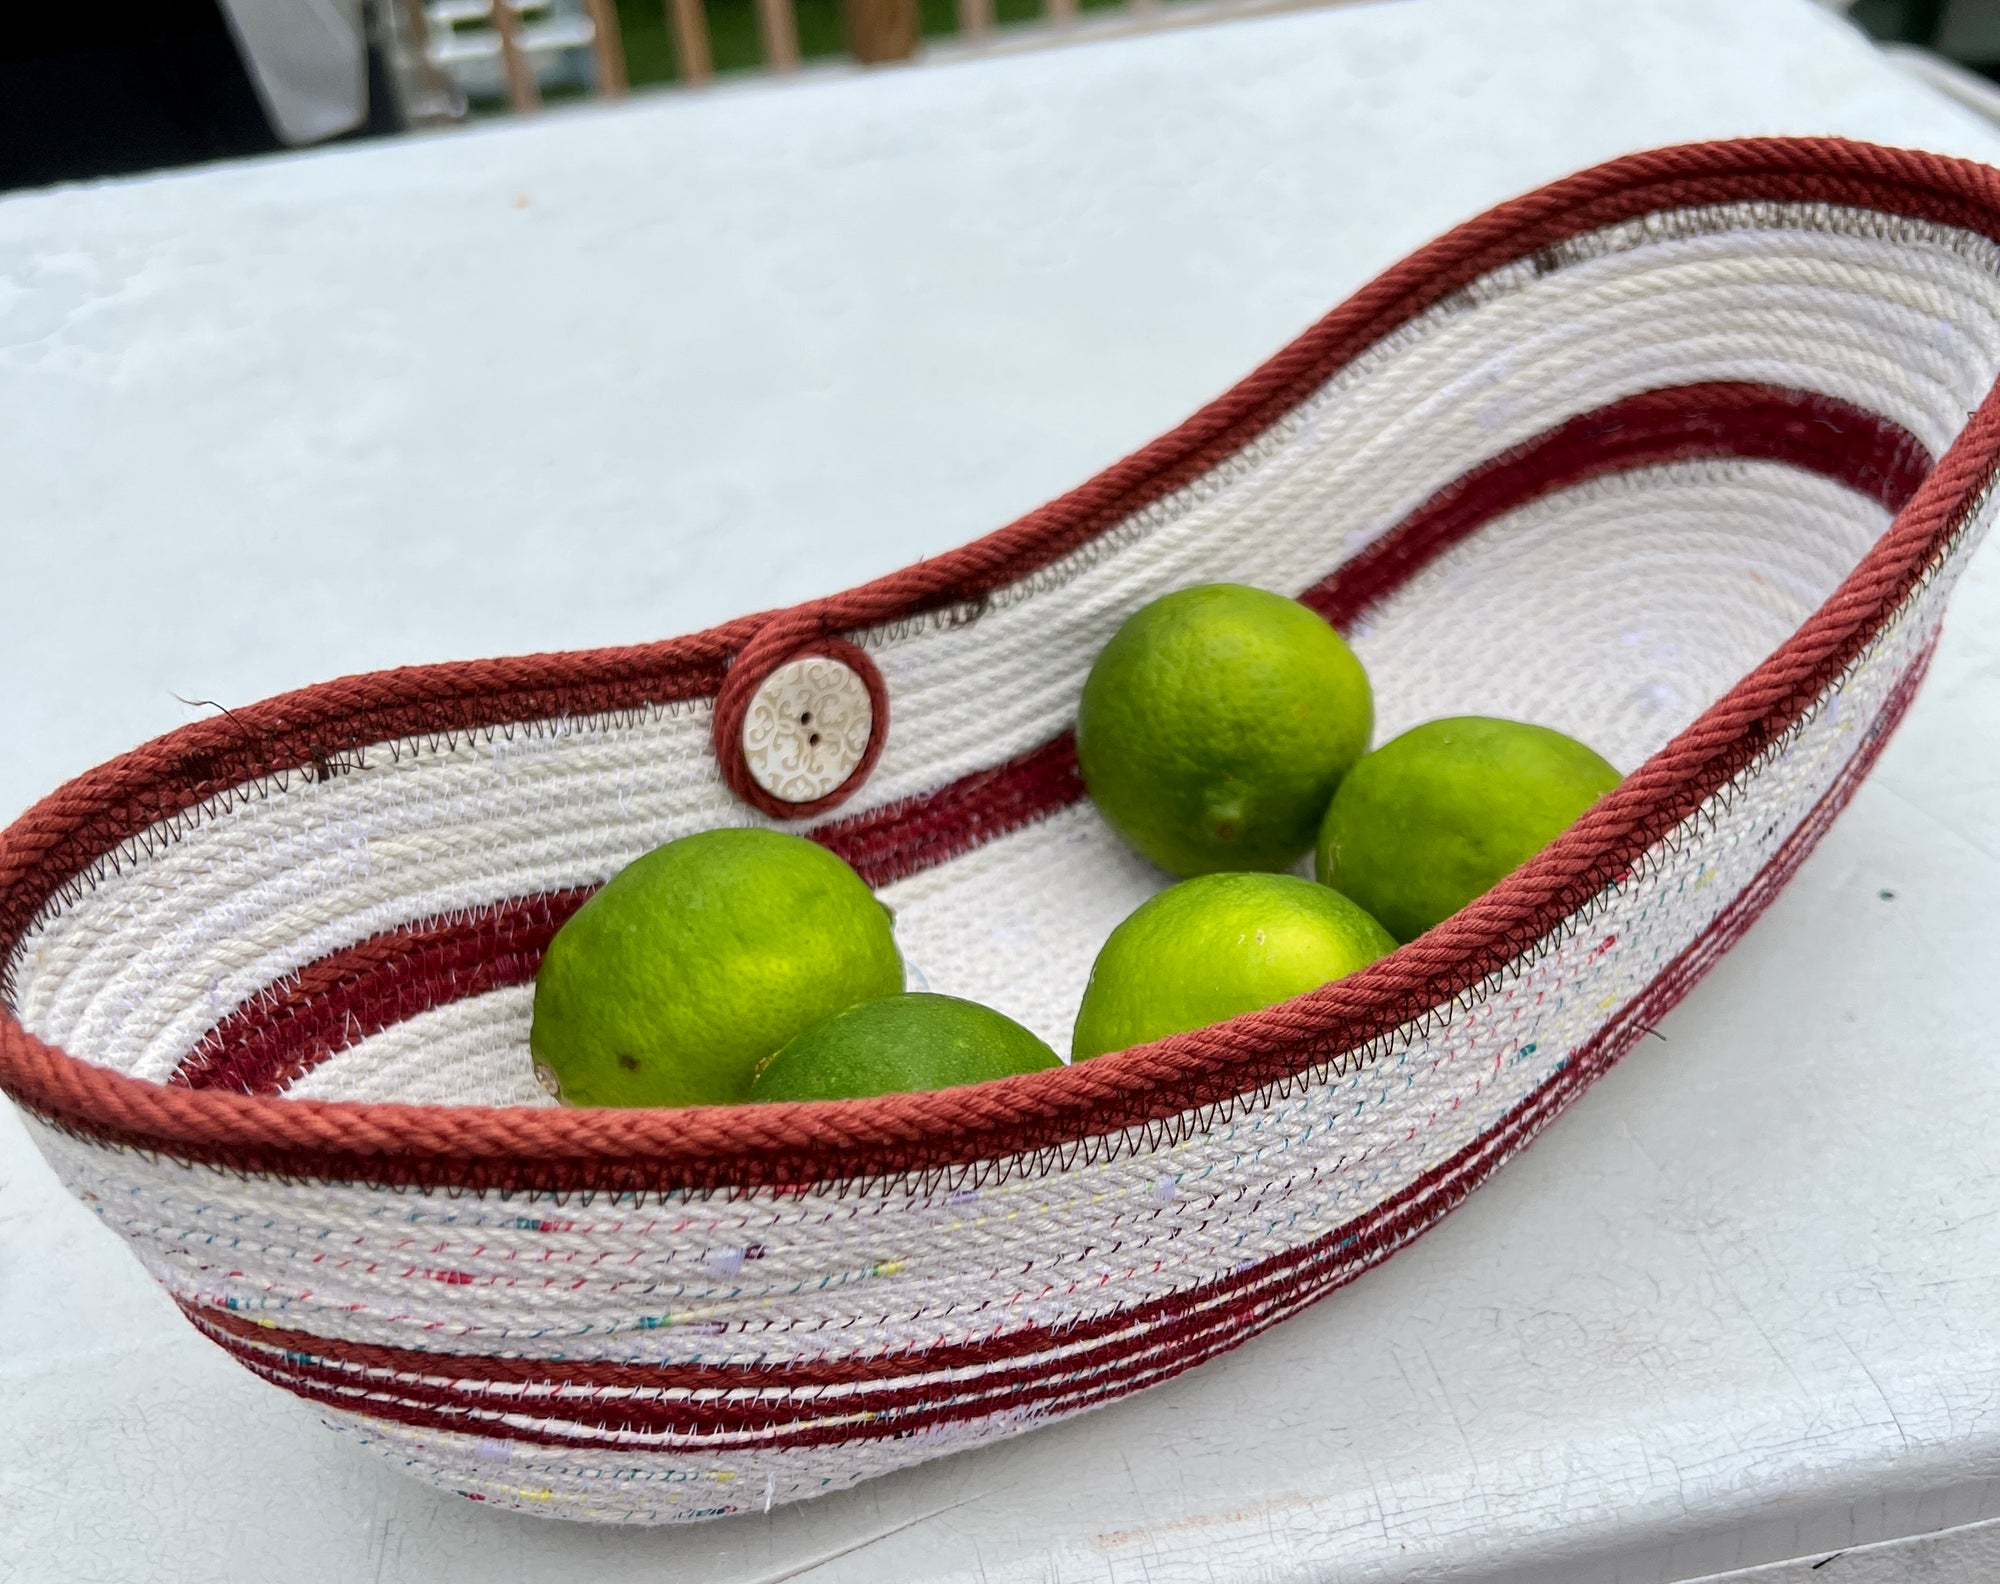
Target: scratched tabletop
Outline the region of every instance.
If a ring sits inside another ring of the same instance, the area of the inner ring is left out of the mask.
[[[1901,73],[1838,18],[1799,0],[1400,0],[954,64],[668,94],[439,135],[0,199],[0,820],[86,767],[197,714],[345,672],[417,661],[646,640],[845,586],[996,527],[1172,425],[1407,250],[1505,197],[1631,149],[1734,134],[1831,132],[2000,160],[2000,135]],[[776,1513],[672,1531],[585,1529],[492,1511],[427,1489],[322,1430],[310,1407],[252,1379],[189,1329],[111,1234],[66,1196],[0,1104],[0,1580],[121,1581],[901,1581],[1669,1581],[1777,1564],[1754,1577],[1827,1583],[2000,1577],[2000,913],[2000,547],[1989,547],[1961,585],[1928,686],[1867,786],[1768,915],[1658,1031],[1456,1215],[1386,1266],[1227,1357],[1106,1411]]]

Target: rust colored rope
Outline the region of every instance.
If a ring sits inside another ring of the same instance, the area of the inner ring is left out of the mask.
[[[1840,481],[1894,511],[1909,501],[1933,462],[1909,433],[1875,415],[1817,393],[1746,383],[1710,383],[1641,393],[1563,423],[1472,470],[1437,493],[1379,541],[1301,597],[1343,629],[1453,544],[1530,499],[1605,473],[1675,460],[1745,457],[1781,461]],[[187,1086],[272,1095],[347,1045],[442,1003],[533,979],[547,941],[587,893],[510,898],[449,918],[416,920],[329,955],[261,993],[221,1021],[184,1059],[171,1081]],[[813,830],[811,836],[845,858],[877,887],[941,862],[1063,807],[1084,795],[1068,732],[1041,748],[938,789]],[[739,655],[717,705],[716,747],[733,786],[749,776],[735,745],[749,699],[774,663],[808,652],[836,655],[857,667],[879,694],[880,674],[858,650],[807,628],[777,622]]]
[[[1971,162],[1826,138],[1775,138],[1692,145],[1627,156],[1504,203],[1420,249],[1362,288],[1235,387],[1172,430],[1075,489],[981,540],[828,599],[742,618],[696,635],[649,645],[413,667],[338,679],[184,727],[84,775],[40,802],[0,836],[0,958],[62,883],[146,828],[271,773],[337,774],[371,746],[407,737],[448,736],[525,721],[628,710],[716,695],[734,656],[768,627],[783,621],[803,632],[835,632],[967,603],[1052,562],[1128,515],[1186,483],[1245,445],[1372,343],[1492,269],[1593,230],[1657,210],[1749,200],[1826,202],[1943,223],[2000,238],[2000,172]]]
[[[1476,986],[1584,906],[1795,724],[1936,567],[2000,460],[2000,397],[1990,395],[1887,533],[1797,633],[1539,857],[1453,919],[1364,972],[1283,1006],[1069,1069],[967,1089],[846,1103],[659,1112],[501,1110],[291,1101],[145,1085],[75,1060],[0,1018],[0,1084],[32,1111],[77,1133],[249,1171],[379,1181],[589,1189],[801,1182],[977,1161],[1026,1149],[1078,1149],[1089,1139],[1223,1102],[1344,1055]],[[837,631],[970,600],[1055,558],[1238,449],[1381,335],[1497,265],[1624,219],[1658,210],[1754,199],[1845,204],[2000,235],[2000,175],[1966,162],[1822,139],[1774,139],[1666,150],[1616,161],[1490,211],[1391,270],[1186,424],[1047,507],[966,548],[782,617]],[[22,930],[60,888],[127,839],[261,774],[339,774],[350,756],[387,740],[713,696],[735,655],[779,618],[765,615],[657,646],[394,671],[305,690],[173,733],[62,788],[0,836],[0,950],[10,954]]]

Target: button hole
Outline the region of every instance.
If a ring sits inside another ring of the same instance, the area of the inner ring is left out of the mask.
[[[809,745],[817,745],[821,740],[821,735],[815,732],[810,734],[808,738]]]
[[[800,714],[800,723],[810,725],[812,717],[810,710]]]

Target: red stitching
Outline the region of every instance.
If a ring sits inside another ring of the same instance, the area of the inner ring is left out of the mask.
[[[180,1087],[254,1095],[274,1095],[332,1055],[362,1039],[447,1002],[533,981],[549,941],[592,891],[580,889],[513,900],[446,918],[426,920],[382,933],[311,964],[233,1011],[205,1035],[174,1072],[169,1082]]]
[[[1917,438],[1888,420],[1826,395],[1761,384],[1717,382],[1658,390],[1626,398],[1567,422],[1489,461],[1442,489],[1391,531],[1301,597],[1337,627],[1349,629],[1363,613],[1477,528],[1531,500],[1606,474],[1674,461],[1728,458],[1782,462],[1833,478],[1895,512],[1907,505],[1934,463]]]
[[[1895,510],[1906,503],[1932,465],[1928,452],[1901,427],[1831,397],[1763,385],[1717,383],[1646,392],[1567,422],[1480,467],[1434,496],[1375,545],[1301,597],[1344,627],[1445,550],[1529,499],[1614,471],[1676,460],[1731,457],[1785,462],[1835,479]],[[172,1081],[190,1088],[273,1095],[340,1049],[446,1001],[532,981],[549,938],[589,893],[578,891],[499,902],[449,921],[424,920],[392,930],[321,960],[236,1010],[209,1032],[176,1072]],[[878,885],[919,871],[1049,814],[1084,795],[1067,732],[1039,750],[944,788],[808,832]],[[874,692],[882,684],[874,666],[849,645],[787,631],[746,651],[719,701],[715,737],[722,764],[755,793],[738,746],[742,718],[757,684],[778,664],[803,653],[828,653],[856,664]],[[864,778],[886,730],[885,702],[869,756],[841,791],[799,812],[823,810]]]
[[[493,1415],[505,1413],[603,1430],[678,1431],[713,1451],[739,1445],[800,1448],[894,1438],[1015,1409],[1068,1413],[1165,1380],[1247,1340],[1368,1270],[1436,1223],[1530,1140],[1669,1011],[1773,900],[1858,788],[1900,722],[1930,662],[1928,647],[1901,676],[1855,757],[1757,875],[1696,940],[1557,1072],[1490,1130],[1370,1212],[1304,1246],[1197,1289],[1059,1330],[1034,1326],[978,1343],[866,1357],[743,1366],[654,1366],[466,1356],[346,1342],[258,1324],[231,1312],[182,1303],[190,1318],[248,1368],[303,1397],[391,1422],[569,1447],[603,1446],[603,1437],[512,1425]],[[981,1366],[991,1370],[964,1389],[925,1383],[854,1394],[827,1405],[770,1401],[640,1404],[626,1400],[510,1402],[479,1389],[493,1384],[707,1390],[749,1387],[768,1392]],[[1010,1360],[1119,1330],[1133,1332],[1098,1348],[1009,1370]],[[816,1414],[869,1413],[869,1422],[796,1425]],[[331,1389],[343,1377],[373,1397]],[[341,1363],[376,1373],[358,1377],[334,1367]]]
[[[567,1189],[805,1183],[831,1176],[928,1169],[1083,1141],[1233,1098],[1339,1055],[1475,986],[1579,908],[1784,733],[1878,633],[1947,548],[2000,459],[2000,395],[1991,394],[1882,540],[1792,638],[1540,857],[1452,920],[1360,974],[1282,1007],[1034,1079],[862,1102],[663,1113],[540,1111],[283,1101],[141,1084],[65,1056],[0,1018],[0,1084],[33,1112],[83,1135],[247,1170],[373,1181]],[[1655,210],[1756,199],[1846,204],[2000,235],[2000,178],[1982,166],[1920,154],[1810,138],[1704,145],[1621,159],[1491,211],[1394,267],[1207,410],[1069,495],[966,549],[786,615],[842,630],[965,600],[1048,561],[1238,449],[1367,344],[1491,268],[1579,234]],[[0,835],[0,949],[10,961],[21,932],[52,896],[129,837],[262,774],[339,774],[342,756],[399,737],[630,708],[714,694],[732,657],[775,618],[766,615],[658,646],[413,669],[325,684],[181,730],[63,787]]]

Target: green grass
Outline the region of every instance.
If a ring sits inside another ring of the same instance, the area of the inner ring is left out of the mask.
[[[663,0],[616,0],[630,81],[635,85],[676,81],[681,76]],[[714,68],[719,73],[760,68],[764,62],[753,0],[705,0]],[[794,0],[801,56],[810,59],[841,56],[846,50],[837,0]],[[927,38],[946,38],[957,33],[956,0],[918,0],[922,35]],[[995,0],[994,12],[1000,25],[1034,20],[1043,14],[1042,0]],[[1079,0],[1084,9],[1116,8],[1126,0]]]
[[[635,87],[679,81],[681,74],[665,0],[615,0],[630,83]],[[765,65],[754,0],[704,0],[714,70],[719,74],[759,70]],[[841,57],[847,52],[840,16],[840,0],[793,0],[801,55],[808,60]],[[918,0],[921,34],[926,39],[948,38],[957,35],[957,0]],[[1040,20],[1045,14],[1045,0],[991,0],[996,23],[1005,26]],[[574,83],[545,87],[543,100],[550,104],[592,97],[591,89]],[[475,115],[506,114],[509,108],[503,95],[475,95],[470,107]],[[1077,0],[1083,12],[1124,8],[1130,0]]]
[[[636,86],[675,82],[681,75],[664,0],[615,0],[631,82]],[[757,70],[765,64],[753,0],[704,0],[716,73]],[[1928,42],[1936,36],[1944,0],[1858,0],[1851,15],[1876,38]],[[801,55],[810,60],[842,56],[846,48],[837,0],[794,0]],[[927,39],[948,38],[958,33],[956,0],[918,0],[922,35]],[[996,19],[1001,26],[1032,21],[1043,16],[1045,0],[993,0]],[[1078,0],[1083,10],[1116,9],[1128,0]],[[585,89],[552,91],[551,100],[583,96]],[[493,110],[505,108],[498,102],[478,108]]]

